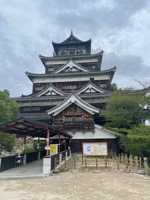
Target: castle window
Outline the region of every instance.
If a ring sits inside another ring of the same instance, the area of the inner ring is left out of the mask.
[[[77,85],[72,85],[71,84],[70,89],[78,89]]]
[[[65,55],[66,54],[63,50],[61,53],[61,55]]]
[[[35,91],[40,91],[44,88],[41,86],[34,88],[37,90]]]
[[[40,111],[40,107],[32,107],[32,110],[35,111]]]
[[[107,87],[107,84],[100,84],[100,87],[103,88]]]
[[[62,86],[62,89],[70,89],[70,86]]]
[[[70,55],[74,55],[75,54],[75,50],[74,49],[70,49],[69,53]]]
[[[82,122],[83,121],[82,116],[65,116],[65,122]]]
[[[75,89],[75,90],[79,88],[78,87],[77,85],[72,85],[68,86],[64,85],[63,87],[62,85],[62,89],[66,90]]]
[[[22,110],[23,112],[27,112],[31,111],[31,107],[23,107]]]
[[[49,73],[50,72],[54,71],[54,68],[50,67],[48,69]]]

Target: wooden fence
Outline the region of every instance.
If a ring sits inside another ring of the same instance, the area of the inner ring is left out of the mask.
[[[83,170],[99,170],[112,171],[116,171],[132,173],[137,173],[141,174],[150,175],[150,169],[148,165],[148,162],[147,157],[142,158],[137,156],[133,157],[132,155],[128,156],[127,155],[127,154],[114,155],[109,157],[84,157],[80,154],[72,154],[72,157],[67,161],[66,166],[66,167],[68,170],[73,169],[82,171]]]

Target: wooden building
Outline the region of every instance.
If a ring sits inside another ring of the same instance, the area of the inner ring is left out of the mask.
[[[45,68],[45,73],[41,74],[37,74],[29,72],[26,72],[26,76],[31,80],[33,85],[31,94],[27,96],[23,95],[14,99],[20,104],[20,117],[47,122],[63,130],[67,131],[73,135],[72,142],[71,142],[73,150],[78,149],[73,141],[81,144],[83,138],[86,139],[86,133],[90,134],[89,140],[91,138],[91,132],[93,135],[93,139],[97,139],[101,140],[101,136],[95,138],[94,134],[97,129],[96,124],[101,124],[101,117],[100,112],[105,106],[107,97],[111,95],[110,88],[113,77],[116,70],[116,67],[106,70],[102,70],[101,67],[103,51],[95,54],[91,54],[91,39],[86,41],[82,41],[75,37],[71,31],[70,36],[64,41],[60,43],[52,42],[54,52],[52,57],[39,56]],[[106,139],[109,139],[111,143],[115,145],[115,137],[113,133],[109,138],[105,129],[102,135],[102,140],[106,140],[104,136],[106,133]],[[81,137],[75,138],[76,133],[80,133]],[[112,144],[111,150],[115,150]]]

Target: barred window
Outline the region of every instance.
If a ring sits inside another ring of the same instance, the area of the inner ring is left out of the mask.
[[[65,116],[65,122],[82,122],[83,121],[82,116]]]

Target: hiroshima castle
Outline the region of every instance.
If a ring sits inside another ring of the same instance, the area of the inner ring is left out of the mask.
[[[92,142],[97,141],[107,141],[109,150],[114,151],[116,150],[116,137],[113,132],[103,129],[103,119],[101,115],[101,110],[105,108],[107,99],[111,94],[110,88],[112,80],[116,70],[116,66],[106,70],[101,70],[101,66],[103,55],[103,51],[93,54],[91,52],[91,39],[83,41],[74,36],[72,30],[70,35],[67,39],[60,43],[52,42],[54,52],[52,57],[40,55],[39,57],[43,64],[45,69],[45,73],[38,74],[30,72],[25,73],[32,83],[32,92],[28,95],[23,95],[20,97],[13,98],[18,102],[20,110],[19,112],[19,116],[27,119],[45,122],[50,124],[53,126],[72,134],[71,144],[73,151],[80,151],[82,142],[88,141]]]

